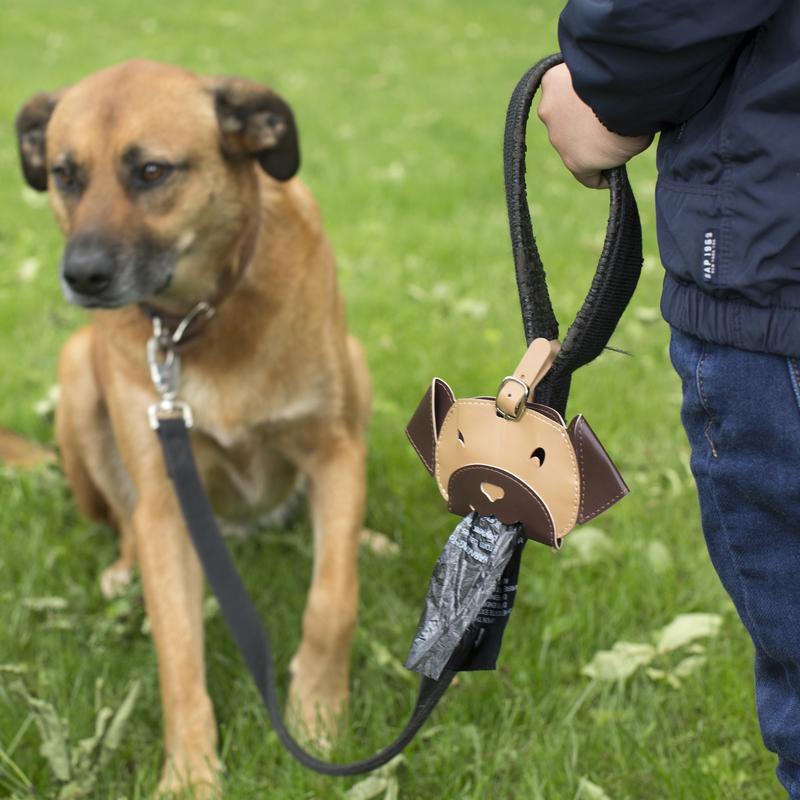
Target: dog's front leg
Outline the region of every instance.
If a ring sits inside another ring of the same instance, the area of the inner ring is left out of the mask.
[[[214,796],[211,790],[217,784],[219,767],[216,751],[217,737],[215,720],[205,681],[203,619],[202,613],[203,581],[202,571],[190,541],[166,475],[158,475],[160,486],[151,488],[140,498],[134,517],[139,562],[144,588],[146,608],[157,653],[164,723],[166,761],[160,791],[175,792],[188,786],[196,786],[196,797]]]
[[[349,670],[350,652],[357,614],[358,596],[358,545],[364,517],[366,471],[365,466],[365,447],[360,433],[355,433],[343,427],[327,434],[300,466],[310,478],[310,502],[314,533],[314,563],[312,581],[303,620],[303,634],[299,649],[293,660],[289,704],[290,712],[305,734],[323,744],[327,743],[327,734],[335,733],[338,720],[347,705],[349,690]]]
[[[166,759],[159,792],[175,793],[192,786],[195,798],[215,797],[218,784],[219,761],[216,754],[217,736],[215,721],[205,682],[202,602],[204,586],[202,572],[183,521],[175,493],[166,471],[156,436],[145,423],[129,419],[114,419],[114,428],[126,466],[136,487],[137,499],[132,522],[148,617],[157,654],[164,723]],[[132,402],[129,393],[125,408],[147,407],[145,403]]]

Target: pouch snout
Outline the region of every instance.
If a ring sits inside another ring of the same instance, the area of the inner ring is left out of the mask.
[[[536,492],[510,473],[495,467],[474,464],[462,467],[453,472],[448,483],[448,507],[451,512],[463,516],[473,511],[485,516],[494,516],[506,524],[521,523],[526,537],[556,548],[560,547],[560,541],[557,537],[554,520],[546,505]]]

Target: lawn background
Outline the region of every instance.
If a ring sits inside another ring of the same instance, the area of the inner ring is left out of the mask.
[[[51,423],[33,408],[52,386],[59,345],[84,316],[63,302],[56,278],[61,242],[44,199],[22,186],[11,124],[20,105],[34,92],[67,84],[105,65],[140,56],[178,63],[203,73],[243,75],[270,83],[292,103],[299,121],[304,162],[301,175],[319,199],[338,258],[351,328],[366,344],[375,386],[375,412],[370,435],[368,524],[400,544],[400,556],[388,559],[363,551],[360,625],[354,651],[352,729],[338,756],[369,753],[394,735],[412,702],[414,685],[397,666],[411,640],[430,570],[453,523],[402,432],[432,374],[444,376],[460,396],[489,392],[524,351],[504,211],[501,152],[505,107],[516,80],[536,59],[555,50],[558,2],[382,1],[207,2],[3,0],[0,10],[0,375],[0,424],[51,442]],[[661,275],[653,229],[654,156],[651,150],[630,167],[645,232],[645,266],[637,295],[611,343],[634,357],[608,352],[574,379],[570,409],[585,412],[633,488],[631,496],[592,526],[613,540],[613,549],[569,547],[559,556],[532,545],[525,554],[518,604],[509,626],[499,672],[463,676],[395,772],[401,798],[524,798],[552,800],[597,796],[579,784],[585,776],[613,798],[778,799],[772,757],[761,748],[753,711],[750,646],[708,563],[701,536],[686,443],[679,422],[680,386],[667,361],[668,330],[657,312]],[[136,592],[109,606],[100,596],[96,576],[114,558],[115,542],[108,532],[78,519],[60,475],[2,473],[0,486],[0,797],[57,797],[57,784],[39,752],[40,739],[26,706],[11,688],[22,672],[27,688],[55,706],[77,740],[92,734],[95,680],[102,676],[106,698],[118,704],[133,679],[143,687],[122,747],[102,770],[94,798],[140,798],[153,793],[160,766],[160,719],[155,661]],[[278,745],[218,615],[208,622],[208,670],[228,773],[227,798],[337,798],[357,781],[322,778],[297,767]],[[570,320],[589,283],[604,229],[607,196],[572,183],[537,125],[529,140],[530,199],[559,317]],[[311,560],[308,520],[301,518],[289,532],[271,531],[234,545],[236,558],[274,633],[283,677],[295,646]],[[579,672],[595,653],[619,640],[644,642],[680,612],[723,613],[721,634],[707,642],[707,663],[675,688],[638,672],[624,684],[593,684]],[[30,599],[62,597],[65,609],[32,609]]]

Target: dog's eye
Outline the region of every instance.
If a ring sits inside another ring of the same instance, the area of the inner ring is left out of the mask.
[[[77,170],[73,164],[64,164],[63,165],[55,166],[51,171],[57,186],[61,190],[67,192],[76,192],[79,188],[79,183]]]
[[[163,164],[152,162],[148,162],[139,169],[138,177],[142,183],[151,186],[162,182],[170,175],[173,170],[172,165]]]
[[[530,454],[530,459],[537,459],[539,463],[538,464],[539,468],[543,465],[545,458],[545,451],[542,447],[538,447]]]

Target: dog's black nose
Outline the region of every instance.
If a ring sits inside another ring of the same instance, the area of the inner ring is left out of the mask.
[[[63,268],[63,276],[70,289],[85,296],[99,296],[111,285],[114,266],[114,257],[108,244],[93,236],[81,236],[70,241],[64,253]]]

